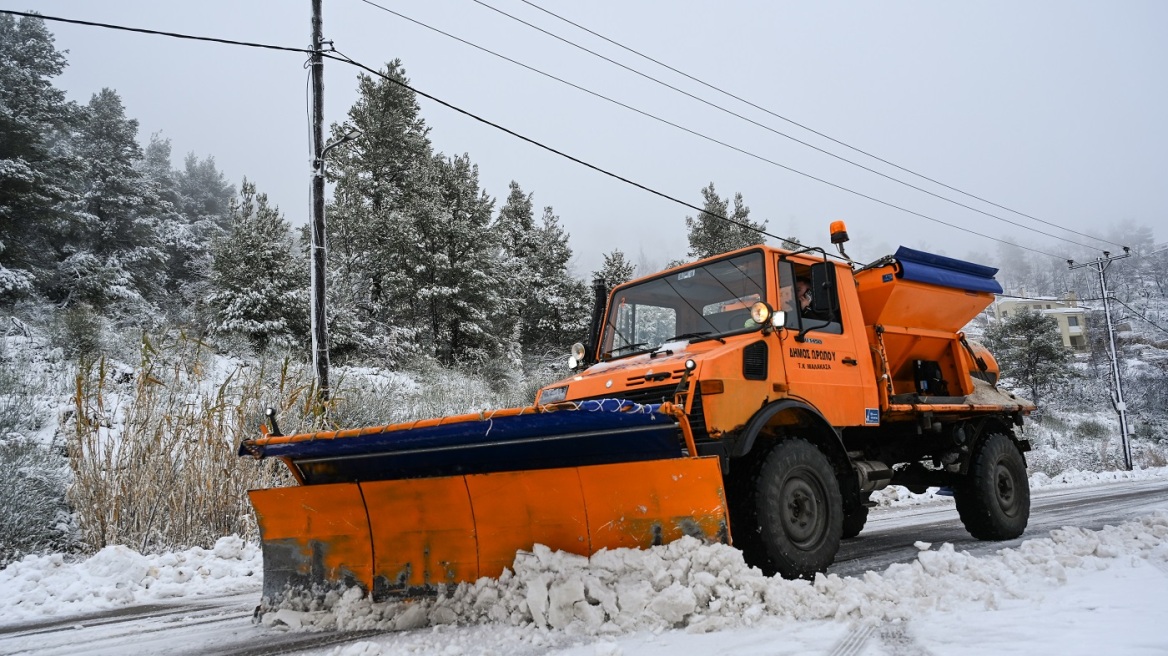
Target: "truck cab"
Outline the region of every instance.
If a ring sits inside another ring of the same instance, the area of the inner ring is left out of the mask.
[[[695,426],[699,447],[728,457],[760,409],[784,400],[818,416],[818,421],[835,428],[879,424],[879,402],[861,309],[848,263],[829,260],[822,252],[795,253],[761,245],[735,251],[617,287],[612,292],[588,361],[575,375],[541,390],[537,403],[616,397],[647,403],[670,401],[679,396]],[[801,311],[795,291],[799,280],[811,286],[810,311]]]

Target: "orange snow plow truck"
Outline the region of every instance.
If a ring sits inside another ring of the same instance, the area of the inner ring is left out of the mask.
[[[600,280],[588,342],[572,346],[571,376],[540,390],[532,406],[410,423],[292,435],[272,430],[242,443],[240,456],[280,458],[299,485],[249,491],[262,536],[265,604],[290,593],[322,595],[339,586],[360,586],[375,599],[431,594],[448,585],[499,575],[535,543],[583,555],[619,547],[649,548],[687,535],[740,547],[748,563],[787,577],[811,577],[831,566],[841,541],[860,534],[868,514],[870,493],[894,483],[922,493],[928,485],[952,487],[959,516],[972,536],[990,541],[1016,538],[1027,526],[1030,498],[1024,455],[1030,445],[1014,432],[1034,405],[996,387],[999,368],[990,353],[959,331],[1001,292],[992,268],[908,249],[861,267],[816,248],[793,251],[757,245],[624,283],[608,293]],[[842,252],[847,231],[837,222],[831,236]]]

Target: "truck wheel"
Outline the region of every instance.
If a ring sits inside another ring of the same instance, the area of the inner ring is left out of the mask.
[[[868,518],[869,508],[862,505],[844,514],[841,539],[848,539],[856,537],[863,529]]]
[[[842,500],[837,479],[829,462],[821,451],[804,439],[789,439],[776,444],[765,458],[755,483],[755,507],[760,537],[774,571],[786,578],[813,578],[816,573],[825,571],[833,561],[839,547],[843,519]]]
[[[960,517],[967,530],[973,537],[983,540],[1007,540],[1020,536],[1027,526],[1030,508],[1030,492],[1024,458],[1009,438],[1002,434],[991,434],[983,442],[973,457],[968,474],[954,486],[955,503]]]

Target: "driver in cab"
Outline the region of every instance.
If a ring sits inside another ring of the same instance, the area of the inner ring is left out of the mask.
[[[813,295],[810,281],[801,277],[796,280],[795,284],[796,298],[798,302],[800,313],[802,317],[812,319],[819,321],[831,321],[832,319],[828,313],[815,309],[812,304]]]

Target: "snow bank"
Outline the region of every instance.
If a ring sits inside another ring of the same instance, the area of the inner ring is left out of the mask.
[[[255,591],[258,597],[262,583],[262,563],[260,550],[237,536],[219,538],[212,550],[196,548],[187,551],[154,555],[143,555],[123,546],[109,546],[81,562],[69,563],[61,553],[45,556],[30,555],[0,571],[0,616],[12,620],[36,616],[67,615],[168,598]]]
[[[975,557],[945,544],[935,550],[920,542],[917,560],[854,578],[820,575],[812,582],[766,577],[757,569],[746,566],[739,551],[723,545],[704,545],[691,537],[648,550],[620,549],[600,552],[589,558],[550,550],[541,545],[516,557],[514,568],[496,580],[488,579],[461,585],[438,599],[411,602],[373,603],[351,588],[330,611],[297,612],[286,608],[264,615],[263,624],[311,629],[398,630],[473,624],[494,624],[526,629],[512,636],[529,641],[545,630],[590,637],[682,628],[693,634],[756,626],[777,620],[836,620],[885,621],[907,620],[922,613],[970,606],[992,611],[1004,600],[1035,598],[1066,581],[1068,569],[1100,570],[1121,559],[1151,561],[1161,568],[1168,564],[1168,512],[1160,511],[1146,518],[1097,531],[1069,527],[1053,531],[1049,538],[1031,540],[988,557]]]
[[[1168,478],[1168,467],[1156,467],[1129,471],[1116,470],[1099,472],[1071,469],[1053,477],[1040,472],[1032,473],[1029,478],[1031,490],[1063,487],[1068,488],[1092,486],[1114,482],[1135,481]],[[938,494],[938,488],[929,488],[925,493],[915,494],[900,486],[892,485],[871,494],[871,500],[881,507],[898,507],[913,506],[936,503],[952,503],[952,497]]]
[[[1099,472],[1071,469],[1052,477],[1042,473],[1035,473],[1030,476],[1031,489],[1040,489],[1058,487],[1079,487],[1097,485],[1102,483],[1126,481],[1133,481],[1168,478],[1168,466],[1143,469],[1136,469],[1132,471],[1116,470]]]

